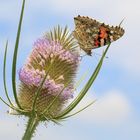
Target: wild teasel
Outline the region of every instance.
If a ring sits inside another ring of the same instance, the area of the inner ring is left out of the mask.
[[[40,38],[42,39],[38,39],[34,44],[34,47],[32,52],[24,66],[20,69],[19,74],[19,78],[21,82],[19,90],[19,94],[18,98],[22,108],[25,110],[31,111],[32,112],[33,105],[35,98],[37,89],[40,87],[41,83],[44,79],[40,92],[37,97],[35,109],[38,116],[40,116],[43,112],[45,117],[49,119],[50,116],[56,116],[61,110],[63,106],[68,99],[73,97],[74,87],[74,80],[76,72],[78,67],[79,61],[79,53],[70,49],[66,49],[59,43],[59,39],[58,41],[53,41],[46,38]],[[56,99],[52,106],[45,112],[45,110],[51,103],[55,99],[56,97]],[[45,118],[41,116],[42,118],[39,119]],[[57,35],[56,38],[58,37]]]
[[[4,62],[3,69],[3,80],[5,92],[8,102],[7,102],[0,97],[0,100],[10,107],[12,109],[11,114],[22,115],[27,116],[29,119],[25,133],[22,140],[29,140],[31,139],[36,128],[40,121],[52,121],[59,124],[61,120],[68,118],[78,113],[86,108],[90,105],[94,103],[94,101],[77,112],[70,114],[71,112],[83,98],[93,83],[97,76],[99,72],[103,62],[105,56],[109,48],[110,44],[108,46],[102,56],[95,70],[91,76],[86,84],[75,99],[74,99],[67,107],[65,103],[73,96],[73,90],[75,89],[74,85],[74,81],[79,62],[79,55],[76,49],[77,45],[73,37],[67,30],[67,28],[63,29],[59,26],[52,31],[44,35],[44,37],[36,41],[34,45],[34,48],[31,54],[28,58],[26,62],[23,66],[19,71],[19,75],[20,83],[19,88],[17,93],[16,74],[17,56],[18,52],[19,42],[22,22],[25,4],[25,0],[23,0],[22,8],[21,13],[15,45],[13,57],[12,70],[12,86],[15,103],[12,102],[8,94],[7,86],[6,81],[6,64],[7,54],[8,40],[5,48]],[[62,106],[65,104],[65,108]]]

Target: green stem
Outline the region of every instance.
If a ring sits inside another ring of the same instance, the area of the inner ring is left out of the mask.
[[[35,115],[34,115],[30,117],[28,123],[25,133],[22,139],[23,140],[31,140],[31,138],[32,138],[36,128],[38,126],[39,122],[38,117]]]

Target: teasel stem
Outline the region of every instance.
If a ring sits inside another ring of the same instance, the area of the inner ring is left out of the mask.
[[[22,140],[31,140],[31,138],[32,138],[37,126],[38,126],[39,122],[39,121],[38,117],[36,113],[32,113],[32,114],[29,119],[28,122],[28,124],[23,137]]]

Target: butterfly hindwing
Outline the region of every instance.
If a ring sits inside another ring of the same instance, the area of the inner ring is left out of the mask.
[[[75,24],[75,30],[73,32],[74,37],[77,39],[80,47],[82,49],[89,55],[92,55],[91,50],[97,48],[104,46],[114,41],[115,41],[121,37],[124,33],[124,29],[123,29],[119,26],[114,27],[112,26],[106,25],[103,23],[101,23],[88,17],[80,16],[78,16],[74,18]]]

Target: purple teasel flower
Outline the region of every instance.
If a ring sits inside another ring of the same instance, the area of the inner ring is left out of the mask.
[[[50,104],[55,97],[57,97],[57,99],[52,107],[51,111],[50,111],[53,115],[58,113],[62,108],[64,103],[69,99],[73,97],[74,89],[74,80],[76,72],[78,67],[79,61],[79,55],[77,51],[73,51],[70,49],[63,48],[63,46],[57,41],[52,41],[46,38],[42,38],[37,40],[34,44],[34,46],[33,50],[28,58],[26,62],[20,70],[19,73],[19,78],[21,82],[20,86],[19,87],[19,100],[22,107],[26,110],[26,109],[31,110],[32,105],[34,101],[35,95],[35,93],[40,86],[40,85],[46,75],[46,78],[43,84],[38,98],[37,101],[36,110],[37,108],[39,114]]]

